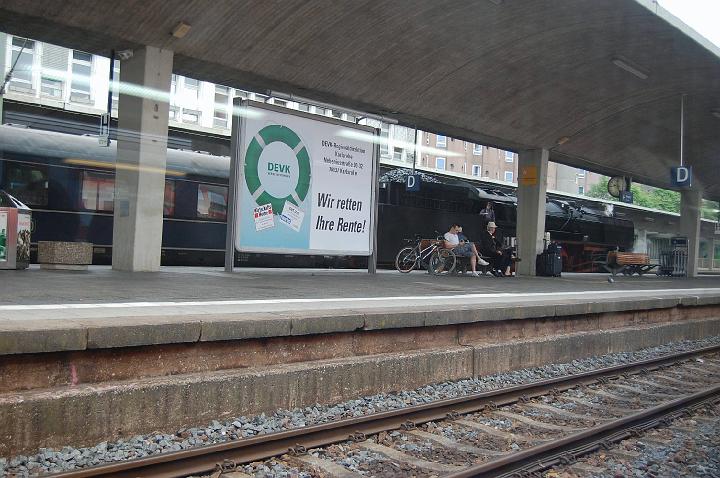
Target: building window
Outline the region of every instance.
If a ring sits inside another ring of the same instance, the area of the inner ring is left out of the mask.
[[[227,117],[227,111],[215,110],[214,115],[213,126],[220,128],[227,128],[228,124]]]
[[[509,151],[505,151],[505,162],[511,163],[514,162],[514,153],[513,153]]]
[[[197,213],[198,217],[203,218],[222,220],[226,220],[227,210],[227,202],[228,188],[224,186],[220,186],[204,184],[198,184],[197,207]]]
[[[447,137],[443,135],[436,135],[436,146],[439,147],[446,147],[447,143]]]
[[[583,195],[584,195],[584,186],[578,186],[578,194]]]
[[[287,101],[275,98],[274,100],[273,98],[273,104],[283,107],[287,107],[288,102]]]
[[[201,115],[201,112],[197,110],[183,109],[182,112],[182,122],[189,124],[199,124]]]
[[[299,111],[308,112],[310,111],[310,105],[303,103],[299,103],[298,105],[298,109]]]
[[[113,67],[113,79],[112,92],[111,109],[117,113],[119,106],[119,94],[120,72],[120,61],[116,60],[115,59]]]
[[[248,92],[244,90],[235,90],[235,97],[239,97],[243,99],[245,99],[249,98],[249,92]]]
[[[16,64],[10,83],[13,89],[28,90],[32,90],[32,71],[34,50],[35,42],[31,40],[19,37],[12,37],[12,52],[10,65]]]
[[[402,157],[403,149],[398,147],[394,147],[393,149],[394,149],[393,159],[397,161],[402,161]]]
[[[254,100],[260,102],[267,102],[267,101],[269,98],[269,96],[264,95],[256,93],[254,93]]]
[[[481,166],[477,165],[473,165],[472,168],[472,176],[480,176],[481,174]]]
[[[438,157],[436,159],[436,169],[441,170],[445,170],[446,168],[446,158]]]
[[[473,144],[473,155],[482,155],[482,145],[477,144]]]
[[[42,96],[54,99],[59,99],[60,101],[63,97],[63,82],[59,80],[43,76],[41,79],[41,92]]]
[[[72,68],[71,91],[70,101],[84,103],[91,103],[91,84],[92,62],[92,54],[74,50],[72,52]]]
[[[179,121],[179,116],[178,118],[179,112],[179,108],[176,106],[171,106],[169,110],[169,119],[175,121]]]
[[[215,99],[216,107],[227,107],[230,97],[229,88],[221,85],[215,85]]]
[[[114,180],[112,176],[108,174],[103,174],[85,171],[83,172],[81,196],[81,208],[89,211],[106,212],[112,212],[114,208]]]
[[[513,182],[513,172],[511,171],[505,171],[504,174],[504,180],[508,182]]]
[[[382,123],[381,126],[380,155],[385,157],[389,157],[389,140],[390,126],[386,123]]]
[[[48,206],[48,172],[47,167],[8,162],[6,167],[5,182],[5,188],[9,194],[13,195],[19,200],[29,206]]]
[[[184,85],[186,89],[195,91],[199,90],[199,80],[190,78],[184,78]]]
[[[586,175],[586,171],[584,170],[578,170],[577,175],[578,178],[585,178]]]

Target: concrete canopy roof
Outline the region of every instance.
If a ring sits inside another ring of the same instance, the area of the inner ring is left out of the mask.
[[[0,30],[108,56],[110,50],[152,45],[175,51],[174,71],[185,75],[234,87],[271,89],[395,118],[402,123],[475,142],[518,150],[541,147],[551,148],[551,160],[608,174],[629,174],[639,182],[668,187],[670,166],[679,164],[680,94],[686,94],[685,159],[694,169],[695,181],[705,187],[705,197],[720,199],[720,117],[720,77],[720,50],[649,0],[463,0],[423,0],[375,1],[291,0],[279,1],[195,0],[0,0]],[[181,20],[193,28],[180,40],[169,34]],[[639,72],[643,79],[613,64],[619,59]]]

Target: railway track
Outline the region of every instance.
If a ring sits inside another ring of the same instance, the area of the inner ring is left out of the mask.
[[[57,478],[106,477],[172,477],[232,473],[239,478],[241,465],[279,457],[290,466],[316,474],[346,478],[354,476],[411,476],[420,477],[519,476],[548,469],[556,465],[570,465],[577,458],[667,422],[688,411],[714,405],[720,401],[720,345],[643,361],[422,405],[188,450],[50,475]],[[358,465],[355,471],[346,469],[348,460]]]

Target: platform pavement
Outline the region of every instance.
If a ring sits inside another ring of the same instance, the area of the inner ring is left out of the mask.
[[[92,267],[86,272],[44,271],[34,268],[23,271],[0,271],[0,354],[43,352],[312,334],[405,327],[416,327],[495,320],[549,317],[720,303],[720,277],[703,277],[692,279],[662,278],[654,276],[616,278],[614,283],[607,282],[607,274],[566,274],[561,278],[435,277],[419,271],[406,275],[391,271],[381,271],[375,275],[355,270],[242,269],[230,275],[217,268],[164,267],[159,273],[121,273],[106,267]]]

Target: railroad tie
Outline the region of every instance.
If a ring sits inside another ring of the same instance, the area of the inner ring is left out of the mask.
[[[443,447],[463,452],[475,454],[481,456],[498,456],[504,454],[497,451],[485,449],[466,444],[438,435],[420,430],[409,430],[404,432],[406,434],[430,441],[435,442]]]
[[[589,408],[600,409],[606,412],[608,408],[606,404],[600,404],[594,403],[577,397],[565,396],[562,398],[579,404]],[[638,409],[631,409],[615,407],[613,405],[612,410],[618,412],[622,414],[629,414],[636,413]]]
[[[700,387],[707,385],[709,383],[714,383],[715,379],[714,377],[693,376],[685,377],[681,379],[676,376],[667,375],[667,374],[658,373],[653,375],[655,377],[668,382],[674,384],[684,387],[690,384],[699,386]]]
[[[393,448],[378,444],[371,440],[367,440],[360,443],[363,447],[388,457],[393,460],[416,466],[428,470],[443,473],[457,472],[463,469],[461,466],[445,464],[427,461],[408,454],[404,453]]]
[[[632,383],[637,383],[643,385],[667,389],[675,392],[682,393],[688,393],[688,388],[687,390],[689,384],[685,384],[683,389],[676,386],[667,384],[660,383],[642,379],[634,378]],[[701,387],[692,387],[700,391]]]
[[[453,421],[453,422],[475,430],[481,431],[490,435],[507,440],[513,441],[532,442],[536,442],[537,439],[518,434],[508,432],[501,430],[470,420],[463,419],[459,419]]]
[[[287,457],[286,461],[295,465],[296,466],[306,465],[310,467],[319,469],[331,478],[361,478],[363,475],[352,471],[330,460],[308,454],[306,455],[302,455]]]
[[[612,383],[612,386],[629,392],[637,394],[644,398],[653,398],[662,400],[666,400],[673,397],[666,394],[646,391],[640,388],[622,384]]]
[[[516,413],[503,411],[495,411],[494,414],[515,420],[530,426],[551,431],[557,431],[576,432],[583,429],[580,429],[573,427],[558,425],[542,422]]]
[[[550,412],[561,417],[572,419],[583,420],[594,422],[605,420],[601,418],[599,419],[592,416],[582,415],[578,414],[550,405],[539,403],[535,403],[531,402],[522,404],[523,407],[527,407],[541,410]]]

